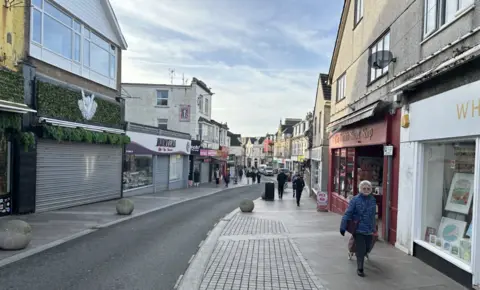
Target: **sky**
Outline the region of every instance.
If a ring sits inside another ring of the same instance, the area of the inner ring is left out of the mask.
[[[129,47],[123,54],[122,82],[170,83],[170,68],[175,70],[174,84],[181,84],[195,77],[205,82],[214,92],[212,103],[212,118],[219,122],[226,122],[232,132],[246,136],[260,136],[276,132],[281,119],[290,118],[304,118],[309,111],[313,111],[319,73],[328,73],[343,2],[339,0],[152,0],[111,0],[114,9]]]

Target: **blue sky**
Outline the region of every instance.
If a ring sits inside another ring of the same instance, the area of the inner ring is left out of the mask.
[[[182,75],[189,80],[196,77],[202,80],[215,92],[212,103],[212,116],[215,120],[228,123],[231,131],[247,136],[259,136],[269,132],[275,132],[280,120],[286,118],[304,118],[307,112],[313,110],[318,74],[322,72],[328,72],[343,1],[338,0],[133,0],[111,0],[129,46],[123,57],[122,82],[170,83],[169,68],[176,69],[175,84],[182,84]]]

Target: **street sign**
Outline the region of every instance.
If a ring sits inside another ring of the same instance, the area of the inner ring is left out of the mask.
[[[393,146],[391,145],[385,145],[384,148],[384,156],[393,156]]]

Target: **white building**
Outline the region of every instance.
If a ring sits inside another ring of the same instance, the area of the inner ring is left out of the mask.
[[[305,157],[308,153],[308,138],[306,134],[309,128],[309,119],[307,118],[298,123],[293,126],[292,147],[292,151],[291,158],[293,165],[293,171],[297,172],[301,171],[301,165],[304,161]]]
[[[247,167],[257,167],[260,165],[265,163],[266,157],[264,150],[264,145],[265,137],[259,137],[257,138],[253,137],[249,137],[246,142],[245,147],[245,158],[244,162]]]
[[[318,191],[327,191],[328,177],[328,160],[329,140],[326,131],[327,124],[330,122],[331,87],[328,83],[328,74],[320,74],[318,80],[315,106],[313,116],[312,138],[311,161],[312,188],[315,194]]]

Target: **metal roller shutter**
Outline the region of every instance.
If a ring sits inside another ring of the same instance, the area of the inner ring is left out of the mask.
[[[74,143],[63,144],[45,140],[40,140],[37,147],[36,200],[36,212],[40,212],[64,208],[112,199],[120,197],[121,193],[122,148],[118,146]]]
[[[200,182],[203,183],[208,183],[209,179],[209,163],[201,163],[200,172]]]
[[[155,175],[155,179],[154,177],[155,183],[156,191],[163,191],[168,190],[169,182],[169,156],[157,156],[156,160]]]

